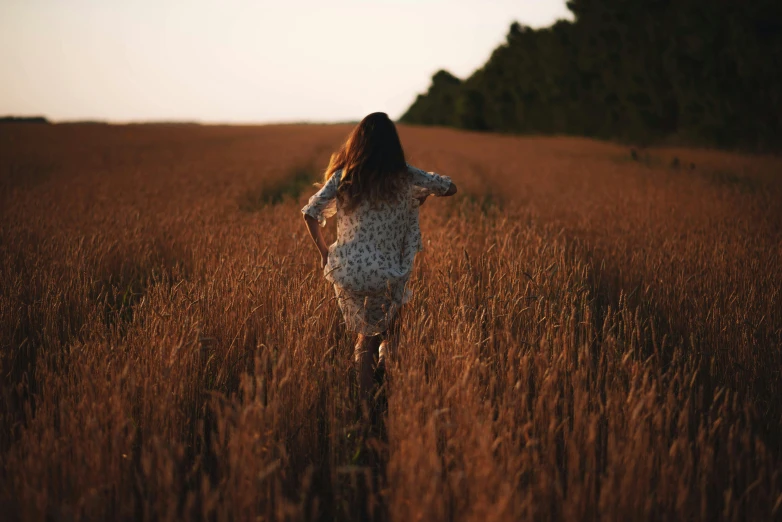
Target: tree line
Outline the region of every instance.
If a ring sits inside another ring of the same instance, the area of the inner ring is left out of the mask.
[[[535,29],[512,23],[505,43],[496,49],[487,62],[464,81],[441,69],[434,75],[428,92],[419,96],[402,117],[402,122],[514,133],[574,134],[644,143],[667,142],[760,150],[782,150],[782,3],[778,0],[754,0],[746,2],[723,0],[572,0],[567,4],[574,16],[574,21],[559,21],[549,28]]]

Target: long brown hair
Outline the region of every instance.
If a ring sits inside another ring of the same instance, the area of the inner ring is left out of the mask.
[[[338,152],[332,154],[329,165],[324,175],[325,182],[340,168],[342,173],[337,192],[337,203],[344,212],[352,212],[363,200],[368,200],[373,204],[398,201],[403,186],[406,169],[405,157],[395,125],[384,112],[367,115],[353,130]]]

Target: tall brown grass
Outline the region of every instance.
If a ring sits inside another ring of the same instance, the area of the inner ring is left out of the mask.
[[[5,518],[31,520],[310,520],[693,520],[768,520],[782,517],[780,374],[782,328],[779,160],[691,150],[643,150],[637,162],[622,147],[585,140],[514,138],[431,129],[402,128],[412,163],[450,175],[459,181],[461,198],[428,202],[421,215],[426,250],[419,256],[402,330],[402,347],[378,399],[388,407],[369,427],[360,418],[350,365],[351,342],[300,219],[302,171],[315,171],[348,130],[345,126],[175,127],[5,126],[0,131],[2,198],[0,243],[2,400],[0,415],[0,507]]]

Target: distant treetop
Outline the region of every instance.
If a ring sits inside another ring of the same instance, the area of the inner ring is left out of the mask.
[[[48,124],[50,123],[45,117],[41,116],[0,116],[0,123],[23,123],[44,124]]]
[[[782,60],[782,1],[760,0],[745,3],[684,0],[677,2],[609,0],[570,0],[567,5],[575,15],[575,22],[561,20],[548,28],[532,29],[514,21],[508,32],[506,42],[493,51],[487,62],[464,81],[444,70],[437,71],[427,92],[419,96],[400,120],[404,122],[516,133],[564,133],[640,142],[675,141],[680,143],[758,149],[782,150],[782,80],[778,67]]]

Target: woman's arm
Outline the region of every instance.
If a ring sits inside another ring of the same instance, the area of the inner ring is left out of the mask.
[[[305,214],[304,219],[309,233],[313,241],[321,254],[321,266],[325,268],[328,258],[328,248],[323,237],[319,223],[317,219],[309,215]]]
[[[325,267],[328,256],[328,248],[322,235],[320,228],[325,226],[327,218],[332,216],[336,213],[335,200],[339,183],[341,178],[341,170],[337,170],[329,179],[318,192],[309,199],[308,203],[302,210],[308,231],[321,255],[321,264]]]
[[[443,176],[433,173],[429,173],[408,164],[407,167],[413,184],[418,193],[414,196],[422,206],[428,196],[433,194],[440,197],[453,196],[457,191],[456,186],[448,176]]]
[[[455,184],[450,180],[450,185],[445,193],[437,197],[448,197],[452,196],[457,193],[457,188]],[[422,206],[426,201],[429,196],[434,194],[428,193],[420,196],[416,196],[419,202],[419,206]]]

